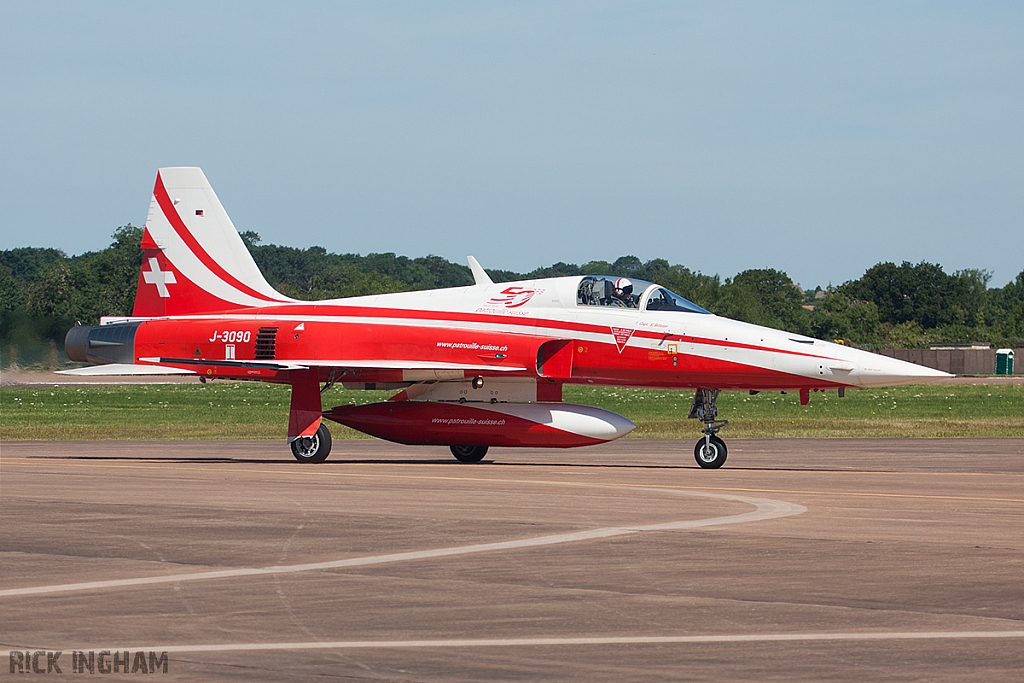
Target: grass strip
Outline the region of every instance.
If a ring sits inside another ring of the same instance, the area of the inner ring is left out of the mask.
[[[290,391],[287,386],[244,382],[215,382],[207,384],[57,386],[24,388],[0,387],[0,441],[27,440],[90,440],[285,439]],[[812,393],[810,405],[800,406],[797,394],[723,392],[718,401],[720,416],[731,421],[723,434],[726,438],[877,437],[1024,437],[1024,385],[916,385],[883,389],[849,390],[842,400],[834,392]],[[692,398],[691,391],[573,386],[565,386],[564,401],[601,407],[624,415],[639,425],[629,438],[697,438],[699,423],[686,417]],[[385,400],[391,392],[350,391],[334,388],[324,394],[324,407]],[[370,438],[331,422],[331,432],[335,439]]]

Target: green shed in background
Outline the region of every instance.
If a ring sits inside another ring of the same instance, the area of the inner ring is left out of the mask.
[[[998,349],[996,352],[996,366],[995,375],[1010,375],[1014,374],[1014,351],[1011,349]]]

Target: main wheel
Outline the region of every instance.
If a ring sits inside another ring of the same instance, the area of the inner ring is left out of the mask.
[[[460,462],[465,463],[476,463],[484,458],[488,450],[488,446],[456,446],[452,445],[450,449],[455,458]]]
[[[727,448],[723,440],[716,435],[712,435],[708,444],[703,437],[698,441],[694,450],[695,459],[697,463],[701,468],[710,469],[716,469],[722,467],[726,460],[727,456]]]
[[[298,461],[308,463],[318,463],[326,460],[331,450],[332,442],[330,433],[326,425],[321,423],[315,434],[309,437],[299,437],[290,444],[294,456]]]

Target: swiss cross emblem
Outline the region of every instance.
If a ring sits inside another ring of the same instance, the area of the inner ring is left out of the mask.
[[[176,284],[176,279],[174,273],[170,271],[162,271],[156,258],[152,257],[148,259],[150,270],[142,272],[144,280],[147,284],[152,284],[157,287],[158,293],[161,298],[168,298],[170,295],[167,284]]]
[[[634,330],[629,328],[610,327],[613,336],[619,353],[621,354],[626,344],[634,332]]]

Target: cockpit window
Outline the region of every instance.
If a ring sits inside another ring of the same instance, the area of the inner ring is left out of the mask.
[[[581,280],[577,294],[577,304],[580,305],[638,309],[645,293],[649,292],[644,309],[654,311],[675,311],[701,313],[710,312],[662,287],[646,281],[608,276],[587,276]]]
[[[700,313],[708,313],[710,312],[697,305],[683,298],[664,288],[659,287],[653,290],[648,298],[646,305],[646,310],[669,311],[678,311]]]
[[[583,278],[578,289],[577,298],[578,305],[604,306],[624,308],[638,308],[641,296],[652,283],[625,278],[590,276]]]

